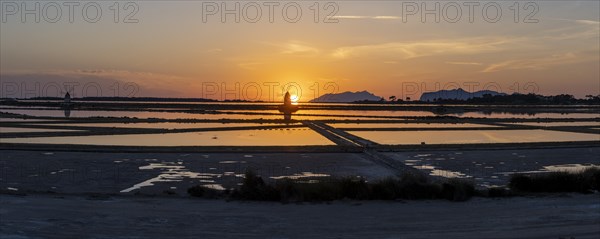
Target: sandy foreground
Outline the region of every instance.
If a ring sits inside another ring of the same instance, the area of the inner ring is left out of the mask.
[[[579,238],[597,238],[600,234],[600,195],[569,194],[565,195],[534,198],[488,199],[476,198],[467,202],[427,201],[388,202],[372,201],[367,202],[351,201],[334,202],[330,204],[288,204],[257,202],[232,202],[184,198],[150,197],[123,197],[97,198],[81,196],[30,195],[26,196],[0,195],[0,238],[7,238]]]
[[[340,201],[327,204],[290,204],[196,199],[187,197],[186,188],[210,179],[217,183],[236,185],[241,178],[236,175],[248,168],[254,168],[266,178],[273,176],[293,175],[307,171],[335,176],[360,175],[372,180],[394,175],[393,171],[369,160],[357,153],[109,153],[2,150],[0,165],[0,187],[5,194],[0,193],[0,238],[336,238],[600,238],[600,193],[588,195],[572,194],[495,199],[475,198],[467,202],[429,201]],[[501,184],[507,182],[503,172],[539,170],[548,165],[573,164],[598,164],[598,147],[584,148],[482,150],[449,151],[445,150],[385,153],[396,160],[416,165],[432,165],[437,169],[466,173],[473,176],[476,183],[482,181]],[[201,173],[201,178],[184,178],[180,181],[161,182],[125,193],[119,191],[163,174],[174,166],[183,168],[182,173]],[[163,169],[142,169],[153,164],[166,165]],[[178,195],[166,196],[162,190],[175,191]]]

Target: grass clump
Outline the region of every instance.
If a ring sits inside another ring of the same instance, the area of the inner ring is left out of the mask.
[[[342,199],[369,200],[369,187],[365,180],[360,178],[345,177],[347,178],[332,179],[328,179],[321,181],[309,183],[303,181],[285,180],[277,182],[274,185],[275,190],[279,192],[281,201],[285,202],[302,201],[329,201]]]
[[[252,171],[248,170],[245,174],[242,186],[237,190],[233,191],[232,197],[236,199],[248,200],[269,201],[280,201],[280,195],[278,191],[271,185],[267,185],[262,178]]]
[[[188,193],[192,196],[206,198],[224,198],[238,200],[294,202],[318,202],[348,199],[355,200],[419,200],[442,199],[452,201],[465,201],[474,196],[490,197],[492,198],[525,195],[529,193],[553,193],[572,192],[589,193],[595,190],[600,191],[600,168],[591,168],[577,173],[561,172],[554,172],[531,174],[516,174],[511,177],[508,187],[493,187],[486,190],[476,190],[472,181],[456,179],[434,181],[422,174],[406,174],[398,178],[386,178],[378,181],[368,182],[362,177],[327,178],[318,178],[306,181],[288,179],[267,183],[258,175],[252,171],[246,171],[241,187],[231,190],[218,190],[200,186],[195,186],[188,189]]]
[[[198,185],[188,188],[188,191],[187,189],[188,194],[194,197],[198,197],[205,198],[214,199],[224,197],[228,192],[226,191],[222,191],[205,187],[203,186]]]
[[[590,168],[583,171],[575,173],[567,172],[554,172],[531,174],[516,174],[512,176],[509,183],[509,187],[513,190],[522,192],[545,193],[570,192],[590,193],[594,190],[600,191],[600,168]]]
[[[367,182],[361,177],[327,178],[320,180],[303,181],[286,179],[269,184],[252,171],[247,171],[242,184],[239,188],[229,192],[220,192],[216,194],[214,190],[199,186],[193,187],[188,190],[189,195],[200,197],[226,197],[239,200],[270,201],[292,202],[319,201],[329,201],[346,199],[359,200],[392,200],[405,199],[409,200],[430,199],[446,199],[452,201],[466,201],[476,193],[472,182],[456,179],[445,181],[430,181],[425,175],[417,174],[407,174],[399,178],[389,178],[372,182]]]
[[[487,190],[487,195],[483,195],[492,198],[510,197],[516,195],[511,191],[504,187],[492,187]]]

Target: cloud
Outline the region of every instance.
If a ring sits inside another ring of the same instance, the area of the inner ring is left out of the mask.
[[[244,69],[249,70],[256,70],[256,66],[262,65],[264,63],[260,62],[245,62],[241,63],[238,63],[238,66]]]
[[[567,64],[571,64],[591,60],[591,58],[583,55],[579,55],[571,52],[567,52],[569,53],[551,55],[551,56],[540,58],[521,59],[513,60],[509,60],[493,64],[490,65],[480,72],[489,73],[504,70],[519,70],[524,69],[537,70],[541,70],[546,69],[553,66]]]
[[[453,61],[449,62],[445,62],[446,64],[461,65],[482,65],[482,63],[476,62],[458,62]]]
[[[385,20],[398,20],[402,18],[398,16],[384,16],[386,15],[378,16],[369,16],[351,15],[343,15],[341,16],[337,16],[329,17],[329,19],[366,19]]]
[[[299,41],[289,41],[289,42],[277,44],[270,44],[276,46],[280,48],[281,49],[280,53],[282,54],[299,55],[315,55],[319,53],[320,52],[317,48],[310,46],[306,43]]]
[[[594,25],[596,26],[600,25],[600,22],[599,21],[587,20],[575,20],[575,22],[582,24],[590,25]]]
[[[188,97],[193,97],[190,95],[185,96],[186,93],[192,92],[192,89],[201,87],[192,84],[193,80],[189,78],[149,72],[138,72],[118,70],[90,69],[84,69],[80,70],[58,70],[36,71],[27,70],[15,71],[5,71],[1,73],[2,80],[3,84],[10,84],[17,86],[17,90],[3,88],[1,93],[3,96],[20,98],[23,97],[46,96],[60,96],[67,91],[71,92],[74,97],[91,96],[123,96],[127,97],[134,96],[148,96],[165,97],[169,96]]]
[[[365,45],[342,47],[333,50],[331,56],[338,59],[342,59],[359,56],[378,55],[392,55],[398,59],[406,59],[443,54],[474,54],[478,53],[499,51],[506,48],[517,39],[513,39],[497,37],[498,38],[482,38],[456,39],[438,40],[411,42],[395,42],[379,44]]]
[[[560,41],[571,40],[592,39],[600,37],[600,22],[591,20],[564,19],[555,19],[553,20],[563,21],[567,22],[574,23],[564,27],[555,27],[541,32],[540,38],[551,40],[556,40]]]
[[[205,52],[209,53],[221,52],[224,51],[220,48],[213,48],[215,49],[210,49]]]
[[[600,22],[598,21],[583,19],[570,19],[558,18],[554,18],[554,20],[564,21],[573,22],[586,25],[600,25]]]

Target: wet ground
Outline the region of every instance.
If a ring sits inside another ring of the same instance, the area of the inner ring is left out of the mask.
[[[30,151],[3,150],[0,162],[0,189],[24,192],[30,191],[41,192],[75,193],[148,194],[156,195],[163,194],[167,191],[187,196],[186,190],[191,186],[200,185],[217,189],[234,188],[241,182],[245,171],[251,169],[270,181],[280,180],[285,178],[302,179],[355,176],[361,176],[370,181],[393,176],[398,172],[374,162],[360,153],[191,153],[110,153]],[[433,176],[445,178],[456,177],[474,181],[477,186],[483,187],[507,184],[511,174],[526,172],[539,172],[551,170],[576,170],[591,166],[600,166],[600,148],[596,147],[583,148],[535,149],[511,149],[444,151],[391,152],[384,154]]]
[[[288,177],[298,178],[335,176],[339,177],[359,175],[371,180],[394,176],[394,171],[376,164],[356,153],[266,153],[262,154],[236,153],[195,153],[191,154],[175,153],[105,153],[22,151],[3,150],[0,162],[0,188],[21,191],[72,193],[81,193],[92,192],[96,193],[147,194],[162,194],[165,189],[187,196],[186,190],[191,186],[202,185],[219,189],[236,187],[247,169],[251,169],[267,180],[276,180]]]
[[[399,152],[385,154],[410,166],[416,167],[432,175],[452,178],[456,177],[472,180],[479,186],[497,186],[506,185],[512,174],[517,173],[531,173],[553,171],[573,171],[582,170],[591,166],[600,167],[600,148],[596,147],[586,148],[566,148],[544,149],[507,149],[485,150],[439,151]]]

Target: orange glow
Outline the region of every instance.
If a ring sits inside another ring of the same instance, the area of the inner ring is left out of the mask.
[[[297,104],[299,100],[299,97],[298,96],[294,94],[293,96],[292,94],[290,98],[293,104]]]

